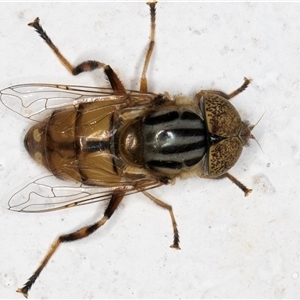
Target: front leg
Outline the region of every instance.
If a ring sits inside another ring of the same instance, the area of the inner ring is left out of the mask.
[[[198,93],[197,93],[195,97],[198,101],[199,100],[206,94],[209,93],[217,95],[229,100],[236,96],[242,92],[247,88],[251,81],[252,80],[245,77],[244,78],[244,82],[240,87],[229,94],[227,94],[221,91],[211,90],[202,90]]]

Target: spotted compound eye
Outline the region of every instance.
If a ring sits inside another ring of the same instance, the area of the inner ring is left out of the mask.
[[[236,136],[239,134],[242,123],[241,119],[238,112],[235,108],[229,101],[222,97],[218,95],[212,94],[207,94],[203,96],[203,104],[204,116],[208,132],[213,135],[221,137],[231,137]]]
[[[210,145],[207,154],[207,168],[209,177],[219,177],[230,169],[236,163],[240,156],[243,148],[243,145],[238,136],[241,130],[243,124],[237,111],[233,105],[226,99],[216,94],[208,93],[203,96],[202,103],[203,114],[209,136],[216,137],[217,142]]]
[[[242,152],[243,146],[238,137],[232,137],[222,140],[216,144],[210,146],[207,154],[208,156],[208,172],[211,177],[219,177],[233,167],[239,158]]]

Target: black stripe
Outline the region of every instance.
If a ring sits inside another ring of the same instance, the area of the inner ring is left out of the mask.
[[[110,143],[107,141],[87,141],[86,145],[87,147],[88,152],[94,152],[108,150],[110,149]]]
[[[166,113],[161,115],[155,116],[150,115],[146,116],[143,123],[147,125],[154,125],[163,123],[172,121],[178,119],[179,115],[180,114],[176,111],[171,111],[173,112]]]
[[[181,169],[182,167],[182,163],[173,161],[163,161],[153,160],[148,162],[147,161],[147,165],[151,168],[160,168],[177,169]]]
[[[185,111],[184,111],[181,116],[181,119],[184,120],[200,120],[198,119],[202,120],[201,119],[197,114],[191,112]]]
[[[160,153],[165,154],[171,154],[182,153],[191,151],[195,150],[200,149],[206,146],[206,141],[199,141],[199,142],[188,144],[181,145],[169,146],[162,147],[161,151],[159,151]]]
[[[190,167],[198,163],[202,158],[202,155],[201,157],[197,157],[192,159],[186,160],[184,162],[187,167]]]

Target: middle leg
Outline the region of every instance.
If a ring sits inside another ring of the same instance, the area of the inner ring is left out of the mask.
[[[173,211],[172,206],[164,202],[153,196],[147,192],[146,191],[142,191],[145,196],[146,196],[155,203],[160,206],[168,210],[170,214],[172,222],[174,236],[173,243],[170,247],[173,248],[180,250],[179,243],[179,233],[177,225]]]

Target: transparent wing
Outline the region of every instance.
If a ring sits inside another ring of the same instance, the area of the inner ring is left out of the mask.
[[[128,195],[147,190],[160,186],[162,184],[154,180],[147,180],[136,182],[133,184],[126,183],[126,181],[118,186],[105,188],[106,187],[87,186],[57,179],[54,175],[46,175],[27,184],[20,188],[10,196],[7,205],[9,210],[20,212],[28,212],[32,213],[47,212],[79,206],[104,201],[110,201],[113,192],[126,190],[126,195]]]
[[[40,121],[40,114],[42,114],[49,110],[55,110],[71,106],[75,106],[83,102],[92,102],[106,100],[115,100],[119,103],[123,102],[125,106],[147,105],[147,104],[151,103],[157,94],[151,93],[144,93],[137,91],[128,90],[126,95],[116,95],[112,89],[108,88],[55,84],[44,84],[35,83],[31,84],[23,84],[13,86],[0,90],[0,103],[9,110],[27,119],[35,121]]]

